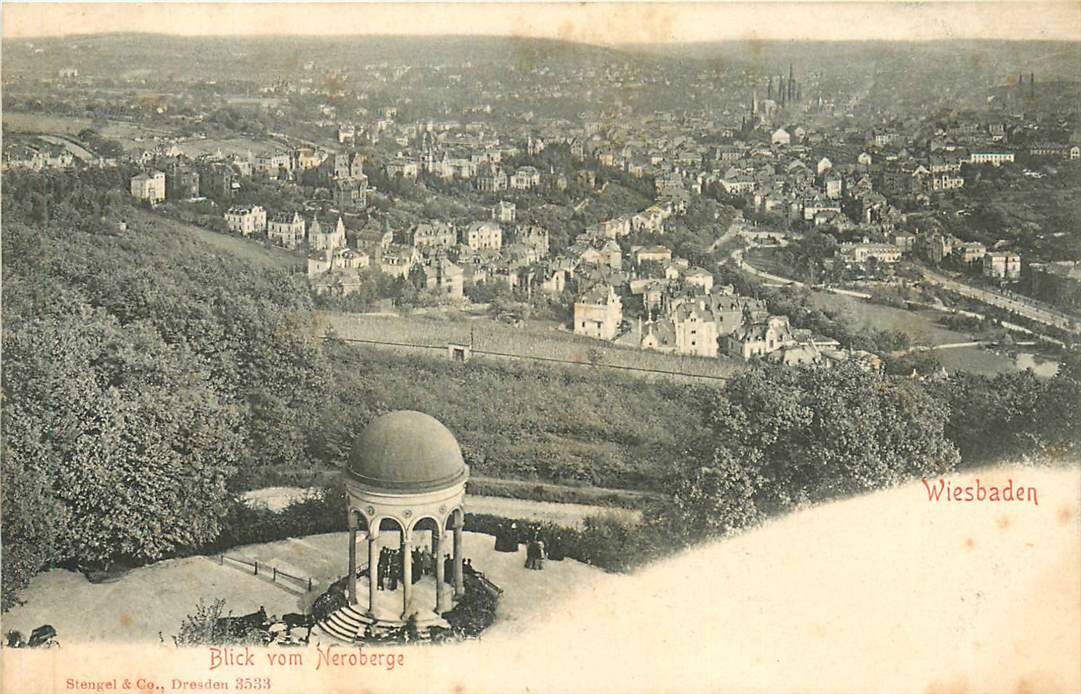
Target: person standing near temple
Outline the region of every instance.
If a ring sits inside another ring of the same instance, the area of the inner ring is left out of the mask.
[[[527,543],[526,552],[525,568],[530,569],[534,569],[534,562],[536,555],[536,543],[532,540]]]
[[[396,591],[398,586],[400,571],[399,551],[394,550],[390,550],[389,559],[389,585],[388,587],[390,591]]]

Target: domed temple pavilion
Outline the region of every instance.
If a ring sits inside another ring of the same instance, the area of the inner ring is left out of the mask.
[[[402,625],[412,616],[418,626],[439,624],[452,603],[447,594],[452,587],[455,599],[463,595],[463,502],[469,471],[456,438],[445,426],[431,416],[415,411],[396,411],[378,417],[365,428],[353,446],[345,478],[348,501],[348,569],[346,591],[350,607],[329,621],[345,621],[332,631],[340,636],[359,634],[365,624]],[[386,584],[377,573],[383,565],[381,542],[385,537],[398,553],[393,555],[398,579]],[[358,601],[358,573],[357,548],[358,532],[366,539],[367,565],[366,595]],[[427,562],[428,577],[417,573],[421,568],[414,565],[414,549],[419,548],[435,561]],[[446,581],[447,563],[451,563],[452,582]],[[452,551],[448,545],[448,531],[453,534]],[[445,554],[452,552],[452,562],[446,562]]]

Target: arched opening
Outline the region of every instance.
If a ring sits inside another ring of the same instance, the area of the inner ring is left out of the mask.
[[[447,533],[437,518],[426,516],[417,520],[413,527],[412,538],[415,554],[414,571],[419,580],[434,584],[435,591],[434,610],[437,615],[441,615],[450,606],[446,597],[447,577],[452,575],[450,547],[446,541]]]
[[[456,528],[460,528],[464,526],[464,513],[461,507],[456,507],[447,515],[445,527],[449,530],[452,530]]]
[[[348,527],[356,529],[358,533],[362,533],[366,535],[368,531],[368,519],[363,513],[355,509],[350,510],[351,519]]]
[[[464,593],[464,563],[463,544],[464,513],[461,507],[455,507],[447,516],[444,525],[445,533],[452,537],[452,544],[451,561],[448,567],[451,569],[449,582],[453,585],[455,598],[461,597]]]
[[[431,543],[439,534],[439,523],[434,517],[426,516],[417,520],[413,526],[413,542],[414,546],[419,547],[426,542],[428,547],[431,548]]]
[[[379,524],[378,528],[381,533],[385,531],[401,534],[403,529],[402,524],[396,519],[392,517],[383,517],[379,519]]]

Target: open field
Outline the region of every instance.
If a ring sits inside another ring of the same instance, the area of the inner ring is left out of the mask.
[[[473,345],[476,357],[525,359],[556,362],[595,368],[594,363],[639,376],[685,380],[724,379],[744,368],[744,363],[728,357],[713,359],[663,354],[612,345],[605,342],[575,335],[550,324],[531,324],[519,329],[487,317],[464,321],[460,316],[434,315],[392,317],[361,314],[321,313],[319,318],[341,338],[396,343],[384,347],[408,353],[425,352],[434,356],[445,355],[447,343]]]
[[[1038,376],[1050,378],[1054,376],[1058,369],[1058,362],[1027,351],[1022,351],[1014,354],[995,349],[983,347],[963,347],[965,348],[937,350],[935,355],[939,363],[950,372],[961,370],[986,375],[993,375],[1031,369]]]
[[[254,154],[270,147],[275,143],[269,140],[263,141],[240,137],[236,138],[215,138],[183,140],[176,145],[188,156],[195,158],[209,154],[216,154],[219,150],[224,155],[238,154],[244,156],[250,152]]]
[[[818,290],[811,290],[811,302],[818,308],[838,313],[844,321],[859,329],[898,330],[908,334],[914,344],[930,346],[970,341],[974,338],[970,335],[952,330],[937,323],[936,319],[944,315],[934,311],[915,311],[877,304],[851,297]]]
[[[745,260],[755,268],[764,272],[784,277],[790,277],[792,273],[792,269],[786,264],[780,261],[776,252],[776,247],[766,246],[755,246],[747,249],[744,254]]]
[[[51,134],[75,136],[84,129],[95,127],[90,119],[56,115],[20,112],[4,112],[2,119],[4,126],[15,132],[23,132],[39,134]],[[148,148],[154,144],[154,138],[169,137],[169,132],[163,129],[150,127],[124,121],[109,120],[107,125],[98,131],[102,136],[119,141],[125,150],[144,148]]]

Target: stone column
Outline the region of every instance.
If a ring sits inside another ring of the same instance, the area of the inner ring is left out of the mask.
[[[348,601],[350,605],[355,605],[357,601],[356,592],[356,550],[357,530],[351,521],[349,532],[349,543],[347,587],[348,593]]]
[[[462,596],[464,592],[463,567],[462,536],[462,525],[460,521],[454,526],[453,545],[454,550],[453,563],[454,595],[457,599]]]
[[[412,596],[412,561],[411,556],[412,546],[410,533],[402,532],[401,551],[403,569],[402,573],[403,587],[403,605],[402,620],[408,619],[408,612]]]
[[[438,531],[433,533],[432,542],[432,546],[435,562],[436,600],[435,610],[437,614],[441,616],[446,607],[445,602],[445,573],[443,551],[442,553],[444,529]]]
[[[369,529],[368,540],[369,602],[368,615],[375,619],[375,612],[374,608],[376,599],[378,580],[378,534],[373,534]]]

